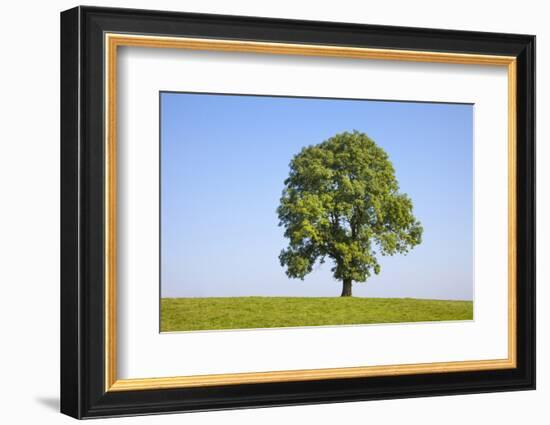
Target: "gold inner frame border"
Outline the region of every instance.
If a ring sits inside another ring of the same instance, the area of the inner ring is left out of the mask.
[[[264,383],[367,377],[491,370],[515,368],[517,364],[516,341],[517,336],[516,305],[517,234],[516,225],[516,144],[517,137],[516,120],[516,89],[517,85],[516,58],[512,56],[503,56],[439,52],[366,48],[283,43],[136,35],[106,33],[104,37],[105,55],[105,84],[104,88],[105,108],[105,129],[104,136],[105,158],[105,212],[105,272],[104,277],[105,301],[105,366],[104,373],[105,391],[126,391]],[[502,66],[507,67],[508,79],[508,355],[506,359],[462,361],[316,369],[163,377],[117,379],[116,269],[117,261],[116,223],[117,199],[116,166],[117,106],[117,50],[121,46],[239,52],[288,55],[317,56],[380,60]]]

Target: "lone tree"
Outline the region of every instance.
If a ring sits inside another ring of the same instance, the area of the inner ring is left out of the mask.
[[[332,269],[334,278],[343,282],[342,296],[352,296],[352,282],[365,282],[373,271],[376,275],[381,271],[376,255],[393,255],[397,253],[406,253],[421,242],[423,229],[420,223],[412,214],[413,205],[411,200],[405,193],[400,193],[393,166],[386,152],[365,134],[356,131],[340,133],[317,145],[305,147],[291,160],[289,177],[284,181],[285,185],[277,212],[280,221],[279,225],[285,228],[285,237],[289,239],[289,246],[278,256],[289,277],[303,279],[310,272],[317,261],[324,263],[327,257],[333,260],[334,265]]]

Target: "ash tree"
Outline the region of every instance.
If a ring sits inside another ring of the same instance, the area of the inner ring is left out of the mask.
[[[331,259],[333,276],[343,284],[341,296],[352,296],[352,282],[364,282],[374,273],[379,274],[381,270],[376,255],[393,255],[397,253],[406,253],[421,242],[423,228],[413,214],[413,203],[407,195],[400,192],[394,169],[387,153],[365,134],[356,131],[338,134],[319,144],[303,148],[290,162],[290,170],[277,211],[281,226],[285,229],[284,235],[289,241],[288,247],[281,252],[279,258],[289,277],[302,279],[311,272],[315,264]]]

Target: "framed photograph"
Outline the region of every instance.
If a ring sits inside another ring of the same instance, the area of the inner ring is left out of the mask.
[[[78,7],[61,13],[61,193],[62,197],[61,360],[61,412],[80,418],[535,389],[535,36],[89,7]]]

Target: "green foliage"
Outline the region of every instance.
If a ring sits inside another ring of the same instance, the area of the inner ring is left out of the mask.
[[[400,193],[393,166],[386,152],[365,134],[355,131],[338,134],[317,145],[305,147],[291,161],[290,170],[277,211],[281,226],[285,227],[285,237],[289,239],[289,246],[281,252],[279,259],[289,277],[302,279],[310,272],[317,261],[323,263],[327,257],[332,259],[334,264],[332,271],[336,280],[365,282],[372,273],[379,274],[380,268],[376,254],[393,255],[397,253],[406,253],[421,242],[423,228],[412,212],[413,206],[411,199],[405,194]]]
[[[456,301],[401,298],[364,298],[314,297],[310,298],[292,297],[222,297],[218,298],[161,298],[161,328],[163,332],[176,331],[287,327],[357,324],[419,322],[473,319],[473,301]]]

